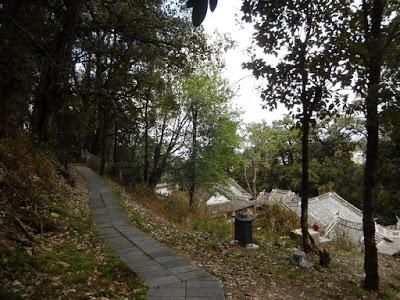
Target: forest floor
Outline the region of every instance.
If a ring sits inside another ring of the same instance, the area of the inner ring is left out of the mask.
[[[387,299],[400,299],[400,260],[391,257],[379,256],[379,265],[381,284],[381,289],[379,293],[366,292],[361,288],[363,277],[363,253],[357,249],[345,244],[339,244],[331,245],[328,249],[332,259],[329,268],[320,267],[318,263],[318,257],[310,257],[314,267],[307,269],[300,269],[289,264],[288,259],[295,249],[299,249],[299,244],[272,231],[254,231],[254,241],[261,247],[257,250],[246,249],[231,243],[232,238],[232,225],[219,219],[203,219],[190,216],[186,219],[178,218],[176,214],[168,215],[166,207],[170,207],[182,216],[182,207],[169,197],[165,198],[153,196],[146,198],[146,192],[123,188],[114,181],[107,179],[108,183],[112,188],[115,196],[128,213],[132,222],[137,226],[163,243],[174,249],[178,253],[223,280],[228,299]],[[164,206],[156,204],[164,202]]]
[[[26,142],[0,142],[0,234],[0,299],[96,299],[100,300],[115,299],[144,299],[147,289],[139,278],[125,265],[119,259],[97,234],[95,230],[89,206],[89,195],[84,180],[74,174],[72,186],[58,173],[56,165],[47,158],[45,154],[40,153],[35,157],[32,145]]]
[[[95,231],[89,205],[89,195],[84,181],[75,175],[70,182],[56,161],[26,140],[2,140],[0,144],[0,299],[144,299],[147,290],[142,281],[122,263],[100,238]],[[261,247],[257,250],[250,250],[231,244],[232,224],[220,218],[211,219],[202,214],[191,214],[184,204],[184,195],[162,198],[136,188],[125,188],[110,179],[106,179],[120,203],[125,208],[133,223],[180,254],[223,280],[228,299],[381,299],[400,299],[400,260],[389,257],[380,257],[381,292],[376,294],[366,292],[360,287],[363,277],[363,254],[347,245],[334,245],[329,250],[333,261],[329,268],[318,267],[317,257],[312,257],[314,267],[307,269],[300,269],[288,264],[288,257],[299,245],[285,236],[270,230],[254,230],[254,241]]]

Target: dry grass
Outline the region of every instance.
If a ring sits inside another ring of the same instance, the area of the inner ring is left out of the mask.
[[[0,183],[0,299],[96,299],[101,297],[114,298],[143,299],[146,289],[136,275],[129,271],[95,233],[89,207],[89,194],[81,179],[76,178],[74,186],[69,185],[61,174],[66,174],[54,158],[24,137],[14,140],[0,140],[0,172],[3,177]]]
[[[277,220],[277,215],[274,216],[275,229],[252,231],[256,242],[261,247],[257,251],[245,249],[231,244],[232,237],[231,224],[222,219],[208,217],[199,212],[195,215],[185,215],[183,219],[195,218],[200,222],[192,221],[179,223],[171,222],[173,218],[164,216],[169,210],[160,209],[157,205],[164,206],[166,200],[156,197],[160,204],[154,203],[150,206],[143,206],[142,203],[150,203],[147,199],[134,200],[144,196],[130,194],[114,182],[109,181],[114,190],[119,190],[120,202],[126,210],[135,224],[162,242],[173,248],[178,252],[223,280],[227,294],[227,299],[400,299],[400,261],[390,257],[380,257],[381,292],[377,294],[364,291],[361,287],[363,276],[363,254],[359,251],[348,252],[343,249],[337,249],[333,246],[329,249],[332,259],[330,268],[319,268],[317,256],[311,257],[314,267],[307,269],[299,269],[288,264],[288,258],[299,245],[277,231],[282,229],[286,231],[293,225],[287,225],[285,213],[281,215],[284,220]],[[148,207],[155,207],[164,214],[156,214]],[[270,225],[271,220],[266,216],[265,222]],[[215,228],[225,228],[221,230]]]
[[[293,212],[287,210],[283,208],[277,204],[269,205],[264,206],[262,211],[257,217],[255,223],[257,227],[266,228],[271,229],[279,233],[284,234],[289,234],[293,230],[300,227],[299,217]]]

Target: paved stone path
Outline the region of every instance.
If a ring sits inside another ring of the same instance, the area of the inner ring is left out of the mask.
[[[111,191],[97,174],[85,166],[76,166],[76,169],[87,179],[91,198],[91,206],[97,229],[103,238],[116,252],[119,257],[139,276],[144,280],[149,289],[146,299],[152,300],[161,299],[181,300],[186,299],[190,300],[201,299],[224,299],[224,291],[222,282],[218,279],[175,253],[154,239],[130,224],[128,218],[114,198]]]

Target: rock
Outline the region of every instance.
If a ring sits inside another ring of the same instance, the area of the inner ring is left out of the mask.
[[[251,243],[252,244],[247,244],[246,243],[245,248],[250,249],[256,250],[259,249],[259,246],[255,244]]]
[[[305,252],[298,250],[296,250],[289,258],[289,263],[292,265],[304,268],[308,268],[312,266],[312,263],[310,263],[307,256]]]

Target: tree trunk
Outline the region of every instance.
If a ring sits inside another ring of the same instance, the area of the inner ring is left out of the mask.
[[[308,74],[306,67],[306,57],[307,41],[310,35],[310,27],[307,29],[306,40],[302,45],[300,62],[302,82],[301,94],[302,110],[302,118],[301,122],[302,126],[302,166],[301,189],[300,193],[301,197],[301,220],[302,242],[303,250],[307,253],[311,251],[310,237],[308,229],[308,202],[309,180],[309,137],[310,119],[312,115],[312,111],[310,111],[311,102],[309,95],[307,94]]]
[[[311,251],[311,247],[309,238],[308,225],[308,201],[309,179],[309,126],[310,128],[309,119],[307,105],[303,103],[303,109],[302,132],[302,170],[301,193],[301,219],[302,241],[302,245],[305,252],[307,253]]]
[[[252,162],[253,176],[252,185],[252,189],[251,194],[252,192],[252,198],[255,200],[257,196],[257,185],[256,187],[257,179],[257,166],[253,158]]]
[[[364,268],[366,275],[364,282],[364,288],[370,290],[379,290],[379,281],[377,251],[375,239],[374,204],[376,195],[375,191],[377,167],[378,139],[378,131],[379,127],[377,106],[379,102],[379,92],[381,76],[382,61],[381,28],[382,17],[384,5],[382,0],[374,0],[371,13],[371,28],[370,33],[366,31],[366,39],[369,55],[369,62],[367,62],[368,86],[367,96],[365,100],[365,104],[367,117],[367,146],[366,161],[364,177],[363,217],[364,247],[365,247]],[[364,10],[364,21],[368,22],[368,10]],[[364,26],[368,27],[368,23]]]
[[[96,53],[96,72],[95,85],[97,105],[97,125],[96,132],[95,145],[93,153],[100,157],[100,161],[99,168],[100,174],[104,174],[105,164],[105,152],[106,140],[105,142],[106,134],[106,109],[104,96],[102,92],[103,80],[103,69],[101,57],[100,53]]]
[[[78,31],[77,28],[80,18],[84,0],[70,0],[67,9],[62,31],[58,35],[54,43],[55,47],[51,59],[47,59],[43,64],[39,87],[39,92],[36,101],[35,108],[37,115],[37,130],[41,139],[46,142],[51,142],[54,138],[56,128],[55,119],[57,111],[60,107],[61,103],[60,99],[64,89],[64,85],[68,84],[68,75],[70,71],[69,67],[71,50]]]
[[[152,184],[155,184],[159,182],[167,167],[168,160],[171,156],[171,154],[176,144],[178,138],[180,134],[182,128],[183,127],[179,125],[176,129],[176,130],[172,135],[170,138],[168,145],[165,150],[163,154],[159,153],[159,155],[157,165],[157,169],[155,170],[155,174],[153,179]],[[160,138],[160,142],[159,145],[160,146],[159,150],[161,150],[162,143],[161,143],[164,139],[164,134],[163,132],[162,134],[162,138]],[[163,131],[164,132],[166,127],[166,118],[165,121],[165,125]]]
[[[24,117],[28,111],[27,107],[27,103],[25,99],[25,93],[22,82],[14,78],[1,81],[0,86],[0,137],[15,137],[18,131],[23,128]]]
[[[189,201],[189,206],[192,210],[194,205],[195,200],[195,196],[197,185],[196,186],[197,180],[197,170],[196,166],[197,154],[197,121],[198,113],[197,109],[193,108],[192,109],[193,126],[192,135],[192,143],[191,164],[190,180]]]
[[[249,183],[247,173],[247,163],[244,163],[244,175],[247,186],[249,193],[252,193],[252,190]]]
[[[366,97],[367,120],[367,132],[368,136],[367,143],[366,161],[364,177],[363,215],[363,226],[364,238],[365,254],[364,267],[366,275],[364,283],[364,288],[372,290],[377,290],[379,286],[378,264],[377,257],[377,250],[375,240],[374,204],[375,196],[376,171],[377,167],[378,137],[378,127],[377,104],[377,100],[376,93],[371,90],[376,88],[371,86],[370,85],[367,99]]]
[[[2,40],[2,53],[12,53],[13,58],[10,62],[9,57],[4,56],[0,58],[0,64],[3,68],[0,74],[0,137],[14,137],[19,130],[23,128],[24,117],[28,115],[28,103],[26,95],[26,87],[30,85],[30,76],[27,76],[26,66],[30,57],[26,55],[27,49],[15,51],[15,48],[20,48],[21,40],[17,37],[20,29],[15,26],[15,22],[18,22],[25,17],[23,7],[30,4],[20,0],[18,1],[3,1],[3,5],[1,15],[2,31],[7,32],[13,32],[15,36],[6,42]]]
[[[149,119],[148,112],[149,100],[147,96],[145,104],[145,122],[144,141],[144,165],[143,176],[144,182],[148,183],[149,181],[149,132]]]
[[[107,140],[106,142],[107,128],[107,113],[104,106],[104,102],[103,100],[102,107],[103,107],[101,117],[102,117],[101,128],[102,135],[101,133],[101,153],[100,158],[101,156],[100,170],[100,174],[103,175],[105,170],[106,160],[106,156],[107,156],[106,152]]]
[[[118,162],[118,142],[119,144],[118,137],[118,123],[119,122],[115,121],[114,130],[114,142],[112,158],[113,162]]]
[[[161,160],[162,154],[161,156],[162,147],[164,142],[164,138],[167,122],[167,118],[168,117],[164,116],[163,121],[160,138],[154,150],[153,159],[153,164],[149,182],[149,184],[153,186],[157,184],[160,178],[162,171],[159,169],[163,166],[161,166]]]

